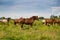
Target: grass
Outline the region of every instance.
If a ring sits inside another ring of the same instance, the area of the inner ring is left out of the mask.
[[[58,25],[53,25],[55,26],[49,25],[51,26],[43,25],[41,21],[35,21],[31,29],[29,25],[24,25],[24,29],[23,31],[18,23],[16,26],[13,24],[13,21],[10,21],[9,25],[10,24],[9,26],[2,23],[2,25],[0,22],[0,40],[60,40],[60,26]],[[27,29],[28,28],[30,29]]]

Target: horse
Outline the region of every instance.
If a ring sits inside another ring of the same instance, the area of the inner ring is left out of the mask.
[[[60,25],[60,19],[44,19],[46,20],[42,20],[42,23],[47,25],[52,24],[53,25],[57,24]]]
[[[14,19],[14,25],[18,24],[25,18],[20,17],[22,18],[16,19]]]
[[[45,19],[41,21],[43,22],[42,23],[47,25],[52,24],[54,24],[55,19]]]
[[[16,26],[17,22],[19,24],[21,24],[21,28],[23,28],[23,24],[29,25],[32,26],[35,20],[38,20],[38,16],[33,16],[29,18],[24,18],[14,19],[14,23]]]
[[[7,23],[8,26],[9,24],[9,22],[10,18],[6,18],[4,19],[0,19],[0,23],[1,22],[5,24]]]
[[[21,23],[19,24],[22,24],[21,27],[22,28],[23,28],[23,24],[29,25],[32,27],[33,24],[35,20],[39,20],[38,17],[39,16],[33,16],[29,18],[25,18],[19,22]]]
[[[55,18],[54,24],[56,24],[60,25],[60,20],[56,19]]]

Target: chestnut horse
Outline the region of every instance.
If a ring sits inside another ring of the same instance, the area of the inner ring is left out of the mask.
[[[55,19],[45,19],[41,21],[43,22],[42,23],[47,25],[52,24],[54,24]]]
[[[47,25],[50,24],[55,25],[56,24],[60,25],[60,19],[44,19],[46,20],[42,20],[42,24],[43,23]]]
[[[20,24],[20,21],[21,23],[24,19],[25,18],[20,18],[18,19],[14,19],[14,25],[19,24]]]
[[[23,24],[26,24],[32,26],[35,20],[38,20],[38,16],[33,16],[29,18],[25,18],[15,19],[14,22],[15,26],[18,22],[19,23],[21,24],[21,28],[23,28]]]
[[[21,28],[23,28],[23,24],[30,25],[32,27],[33,24],[35,20],[38,20],[38,16],[33,16],[29,18],[25,18],[21,23],[21,25],[22,23]]]
[[[56,24],[60,25],[60,19],[55,19],[54,24]]]

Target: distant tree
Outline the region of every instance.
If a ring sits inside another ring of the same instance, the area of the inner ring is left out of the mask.
[[[7,17],[7,19],[13,19],[11,17]]]
[[[39,19],[44,19],[44,17],[39,17]]]
[[[5,17],[1,17],[0,19],[5,19]]]
[[[59,18],[60,20],[60,16],[59,14]]]
[[[51,15],[50,18],[53,19],[54,17],[54,15]]]
[[[11,19],[13,18],[9,17],[7,18]]]
[[[58,19],[58,16],[54,16],[55,19]]]
[[[58,16],[51,15],[50,18],[53,19],[58,19]]]

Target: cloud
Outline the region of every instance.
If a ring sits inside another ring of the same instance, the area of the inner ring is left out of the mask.
[[[4,0],[6,1],[2,0],[0,3],[0,5],[1,5],[5,6],[2,8],[6,8],[7,6],[8,9],[11,8],[9,9],[16,8],[13,10],[18,9],[19,10],[20,9],[25,10],[23,9],[28,10],[36,10],[40,9],[38,10],[42,9],[40,10],[44,9],[43,10],[55,5],[56,5],[56,0]]]
[[[52,7],[52,14],[57,15],[60,11],[60,7]]]
[[[0,0],[0,6],[10,6],[14,5],[14,2],[9,0]]]
[[[57,6],[60,6],[60,0],[57,1]]]
[[[50,16],[51,12],[51,7],[57,6],[57,0],[0,0],[0,12],[1,16],[4,16],[8,17],[9,16],[15,18],[18,17],[22,16],[23,17],[28,17],[34,15],[42,16],[47,17]],[[47,15],[48,16],[46,16],[46,15]],[[7,16],[7,15],[8,15],[8,16]]]

